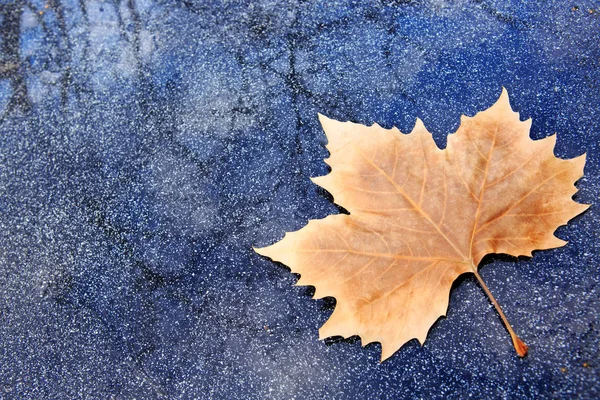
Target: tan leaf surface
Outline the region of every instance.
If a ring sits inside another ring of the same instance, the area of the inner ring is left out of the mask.
[[[454,280],[463,273],[474,273],[496,306],[503,319],[504,315],[477,273],[477,266],[486,254],[497,253],[531,256],[531,251],[563,246],[565,242],[555,237],[552,232],[588,207],[571,200],[576,190],[574,184],[583,174],[585,156],[565,160],[554,157],[555,136],[534,141],[528,136],[532,120],[522,121],[510,107],[507,93],[504,89],[496,104],[471,118],[463,116],[457,133],[449,135],[447,149],[440,150],[419,119],[409,135],[375,125],[369,127],[349,122],[340,122],[320,116],[321,123],[327,136],[331,174],[312,179],[332,194],[336,202],[348,210],[351,215],[332,215],[320,220],[312,220],[301,230],[287,234],[279,243],[255,251],[285,265],[302,276],[297,284],[316,286],[315,298],[331,296],[337,299],[336,310],[320,330],[320,337],[360,335],[363,345],[376,341],[382,344],[382,360],[389,357],[413,337],[423,343],[432,324],[447,311],[450,289]],[[524,355],[527,349],[505,320],[519,354]]]

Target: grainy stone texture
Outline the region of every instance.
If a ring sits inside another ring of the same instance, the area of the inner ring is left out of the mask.
[[[600,156],[600,6],[597,2],[437,1],[320,2],[290,1],[225,2],[146,0],[1,0],[0,17],[0,398],[468,398],[591,398],[600,396],[599,332],[600,296],[600,234],[599,230]],[[423,348],[413,341],[381,365],[378,344],[361,348],[358,339],[317,341],[317,330],[331,312],[334,301],[311,301],[311,289],[292,285],[297,279],[285,268],[255,254],[250,247],[270,244],[310,220],[339,211],[308,177],[326,174],[324,135],[317,122],[317,112],[339,119],[410,130],[418,115],[442,147],[463,114],[471,115],[493,104],[504,85],[509,91],[513,106],[525,118],[533,118],[532,138],[558,133],[556,155],[565,158],[588,152],[588,163],[576,199],[593,207],[556,234],[570,243],[564,248],[536,253],[532,259],[490,257],[480,271],[522,338],[530,345],[530,356],[519,360],[495,311],[472,276],[461,279],[452,291],[448,317],[435,324]]]

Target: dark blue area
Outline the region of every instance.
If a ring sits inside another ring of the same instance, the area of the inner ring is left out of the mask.
[[[600,221],[597,201],[600,190],[600,67],[600,6],[597,2],[425,1],[327,2],[286,1],[226,2],[143,0],[2,0],[0,8],[0,398],[594,398],[600,396],[599,332],[600,294]],[[267,245],[316,218],[340,211],[308,178],[327,173],[325,137],[317,121],[318,112],[337,119],[409,130],[419,116],[441,147],[458,126],[461,113],[471,115],[490,106],[505,86],[514,109],[533,121],[532,138],[559,134],[555,154],[566,159],[587,152],[587,165],[575,199],[593,206],[556,234],[570,243],[563,248],[535,253],[532,259],[492,257],[480,272],[531,351],[527,359],[518,358],[494,309],[472,277],[461,278],[452,291],[448,316],[434,325],[423,348],[411,341],[385,363],[379,364],[379,345],[360,346],[358,339],[318,341],[318,329],[333,310],[333,301],[312,301],[310,288],[292,286],[296,279],[286,268],[254,254],[251,247]]]

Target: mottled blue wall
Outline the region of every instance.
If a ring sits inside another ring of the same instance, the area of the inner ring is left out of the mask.
[[[600,309],[600,218],[597,204],[600,190],[600,6],[599,2],[435,1],[322,2],[294,1],[219,2],[150,0],[1,0],[0,9],[0,398],[467,398],[600,397],[599,313]],[[435,324],[423,348],[413,340],[382,365],[377,344],[361,347],[359,339],[317,341],[317,330],[333,310],[334,301],[312,301],[310,288],[292,286],[296,279],[287,269],[255,254],[250,247],[269,244],[312,220],[339,211],[308,178],[327,173],[325,139],[316,117],[318,111],[333,118],[410,130],[418,115],[442,147],[463,114],[472,115],[494,103],[504,85],[522,118],[533,118],[532,138],[559,134],[555,154],[566,159],[587,152],[588,162],[575,199],[593,206],[557,234],[570,243],[563,248],[536,253],[533,259],[492,258],[480,271],[531,352],[524,360],[516,356],[504,327],[474,278],[462,278],[452,291],[448,317]]]

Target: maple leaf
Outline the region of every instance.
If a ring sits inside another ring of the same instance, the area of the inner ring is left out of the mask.
[[[325,160],[331,167],[331,173],[312,180],[332,194],[336,202],[348,210],[349,214],[332,215],[320,220],[312,220],[299,231],[287,233],[283,239],[271,246],[255,250],[260,254],[289,266],[293,272],[300,274],[299,285],[313,285],[316,289],[315,298],[331,296],[338,300],[334,312],[320,330],[320,337],[360,335],[362,343],[381,342],[383,361],[414,337],[422,344],[435,321],[446,314],[452,282],[461,274],[473,273],[496,308],[510,334],[518,354],[525,356],[528,348],[516,335],[498,304],[479,275],[477,267],[484,256],[491,253],[503,253],[515,256],[532,256],[532,251],[560,247],[566,243],[553,235],[553,231],[589,207],[572,201],[572,197],[577,190],[573,184],[583,175],[585,155],[567,160],[556,158],[553,153],[556,136],[534,141],[528,136],[532,120],[520,121],[518,113],[512,111],[505,89],[492,107],[471,117],[462,116],[460,128],[448,137],[447,147],[441,151],[419,119],[410,134],[402,134],[397,128],[385,129],[376,124],[369,127],[349,122],[339,122],[320,115],[320,120],[328,139],[329,158]]]

